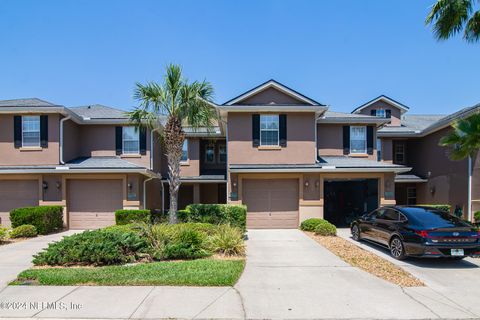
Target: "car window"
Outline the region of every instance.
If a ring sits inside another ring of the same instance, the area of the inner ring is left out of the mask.
[[[378,209],[374,211],[367,216],[371,219],[379,218],[382,215],[385,210],[386,209]]]
[[[386,209],[383,213],[381,217],[379,218],[382,219],[392,221],[399,221],[399,214],[396,210],[390,209]]]
[[[404,209],[410,220],[416,224],[424,227],[430,229],[450,227],[459,226],[470,226],[464,222],[460,219],[448,213],[438,210],[426,208],[418,207],[410,207]]]

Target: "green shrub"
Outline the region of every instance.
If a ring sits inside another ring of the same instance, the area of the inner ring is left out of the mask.
[[[158,209],[154,209],[152,210],[151,211],[151,221],[153,224],[166,223],[169,221],[168,218],[168,211],[165,210],[165,211]]]
[[[136,261],[147,256],[147,242],[143,239],[135,232],[111,229],[100,229],[98,230],[88,231],[70,236],[66,237],[59,241],[51,244],[45,249],[34,257],[33,263],[36,265],[58,265],[62,266],[79,265],[105,265],[122,264]]]
[[[0,224],[0,242],[4,241],[7,238],[8,234],[8,229],[3,227]]]
[[[474,220],[476,223],[480,223],[480,211],[476,211],[474,214]]]
[[[179,220],[183,222],[198,222],[214,224],[229,224],[244,230],[246,229],[246,213],[247,211],[246,206],[240,205],[216,204],[192,204],[187,206],[186,210],[180,210],[178,213]]]
[[[122,225],[134,223],[151,223],[151,217],[150,210],[117,210],[115,213],[115,220],[117,225]]]
[[[31,225],[21,225],[11,230],[9,234],[10,238],[23,238],[36,237],[37,235],[37,230],[35,226]]]
[[[451,212],[451,205],[445,204],[422,204],[417,206],[420,206],[429,207],[449,213]]]
[[[207,236],[204,232],[197,230],[189,225],[179,224],[177,228],[174,229],[168,242],[165,247],[164,256],[167,259],[195,259],[208,256],[212,254],[208,247]]]
[[[241,256],[245,255],[245,245],[243,239],[243,232],[238,228],[226,224],[217,226],[215,234],[211,237],[210,242],[210,246],[212,251],[218,253],[228,256]]]
[[[323,236],[336,236],[336,229],[335,225],[334,225],[329,222],[325,220],[322,220],[320,224],[319,223],[315,229],[315,234]]]
[[[316,227],[324,221],[323,219],[317,218],[310,218],[303,221],[300,226],[300,229],[304,231],[315,231]]]
[[[37,207],[31,207],[19,208],[15,209],[10,212],[10,217],[12,228],[27,224],[35,226],[37,230],[38,234],[47,234],[63,229],[63,206],[39,206]]]

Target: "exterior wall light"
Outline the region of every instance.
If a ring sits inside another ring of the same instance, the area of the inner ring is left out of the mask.
[[[45,180],[44,182],[43,180],[42,187],[44,190],[48,189],[48,184]]]
[[[307,179],[304,184],[304,185],[307,189],[309,186],[309,182]]]
[[[57,181],[56,184],[56,188],[59,189],[61,188],[61,182]]]

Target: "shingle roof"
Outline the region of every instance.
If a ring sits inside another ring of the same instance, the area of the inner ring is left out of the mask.
[[[372,160],[364,158],[356,158],[345,156],[322,156],[319,160],[321,166],[334,166],[338,168],[403,168],[404,166],[381,161]]]
[[[325,118],[368,118],[373,118],[378,119],[377,117],[366,115],[361,114],[357,114],[338,112],[330,111],[326,111],[324,114]]]
[[[68,108],[73,112],[79,116],[83,118],[100,119],[128,119],[128,116],[126,115],[124,110],[122,110],[102,105],[98,104],[93,105],[74,107]]]
[[[22,98],[20,99],[0,100],[0,107],[50,107],[59,106],[57,105],[47,101],[36,98]]]
[[[398,183],[421,183],[429,181],[416,175],[412,174],[400,174],[395,176],[395,182]]]
[[[415,115],[406,115],[402,116],[401,122],[401,126],[386,126],[379,130],[379,132],[384,133],[417,133],[422,131],[434,124],[440,120],[446,117],[446,115]]]
[[[105,157],[84,157],[75,159],[65,164],[65,166],[72,168],[92,168],[111,169],[134,168],[139,168],[141,167],[132,163],[116,157]]]

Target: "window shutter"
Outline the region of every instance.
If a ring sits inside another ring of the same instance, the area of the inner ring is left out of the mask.
[[[122,144],[123,140],[122,131],[122,127],[120,126],[118,126],[114,128],[116,129],[115,136],[115,142],[116,148],[115,146],[116,151],[116,155],[121,155],[123,150]]]
[[[281,147],[287,147],[287,115],[285,114],[280,114],[279,117],[279,143]]]
[[[43,148],[47,148],[48,146],[48,116],[46,115],[41,115],[40,118],[40,146]]]
[[[14,116],[14,147],[17,148],[21,148],[22,146],[22,120],[21,116]]]
[[[258,114],[252,114],[252,143],[253,147],[258,147],[260,144],[260,115]]]
[[[147,141],[146,128],[144,127],[140,127],[139,138],[140,154],[142,155],[146,155],[146,147]]]
[[[391,118],[391,110],[389,109],[388,108],[385,112],[386,118]]]
[[[376,111],[377,110],[374,109],[370,110],[371,116],[376,116]]]
[[[374,154],[373,153],[373,126],[367,126],[367,153],[370,155]]]
[[[350,152],[350,126],[343,126],[343,153],[344,155],[348,155]]]

